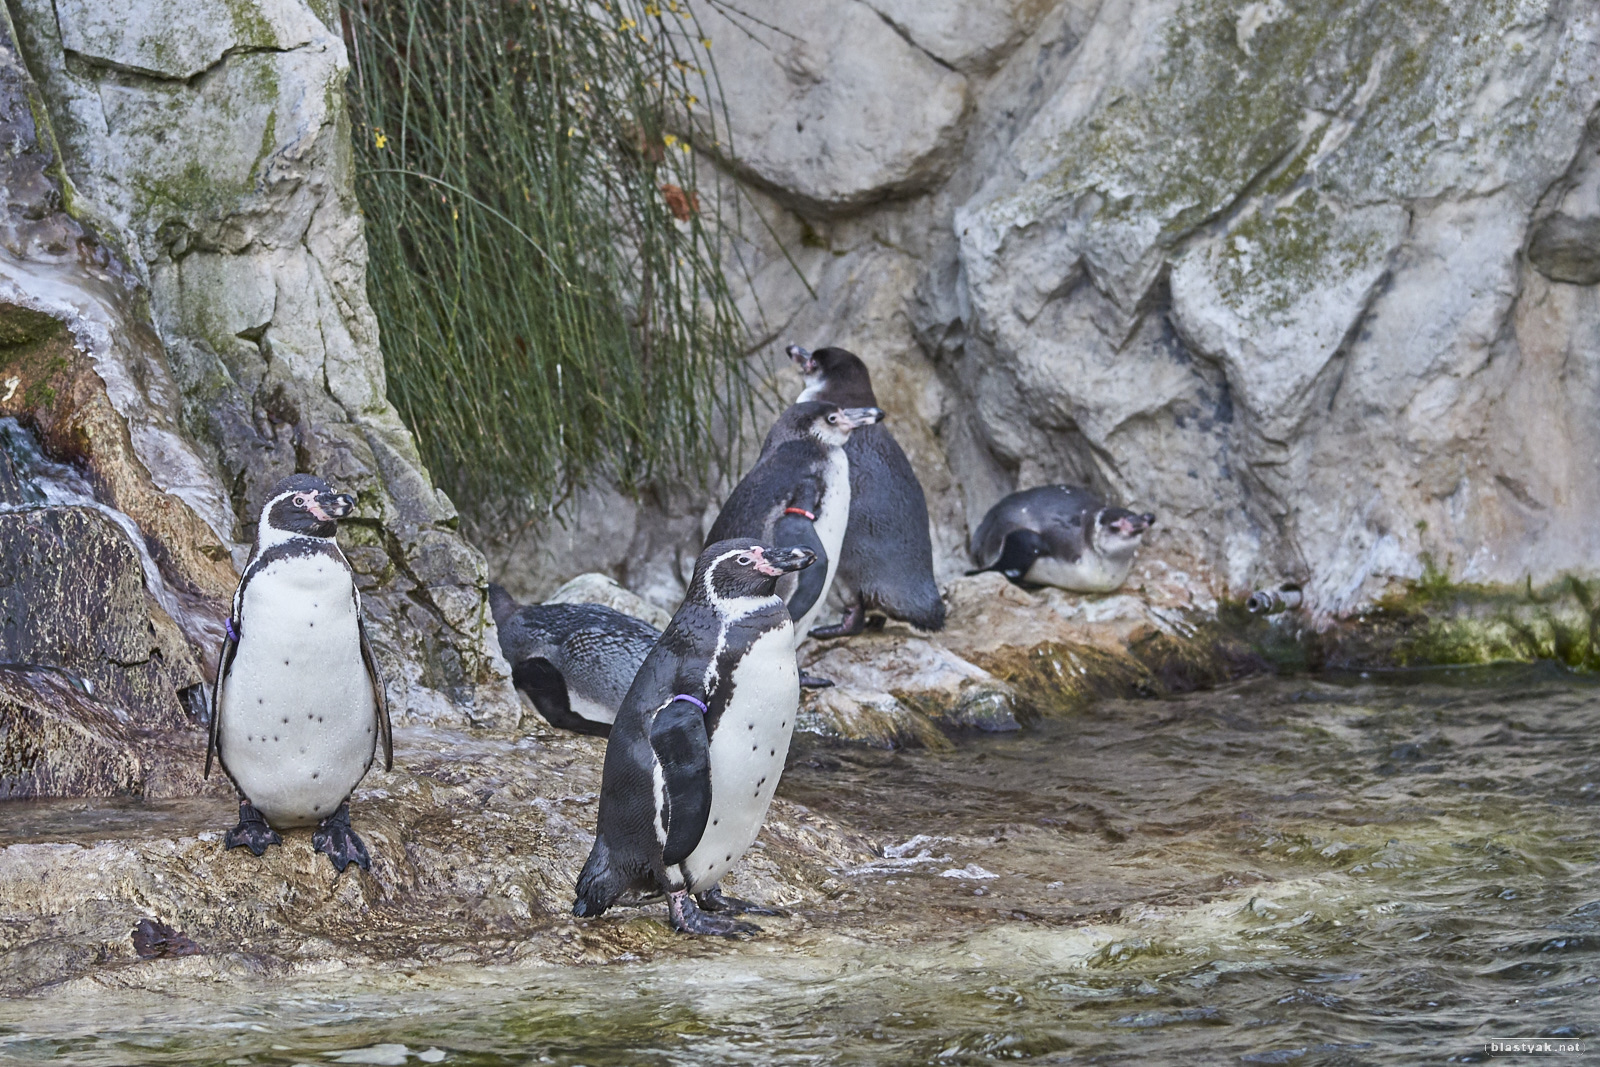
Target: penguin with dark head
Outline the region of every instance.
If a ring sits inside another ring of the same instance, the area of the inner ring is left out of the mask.
[[[710,912],[762,910],[721,894],[716,885],[755,841],[782,771],[798,710],[799,688],[791,614],[776,590],[781,579],[816,563],[815,553],[803,547],[770,548],[749,537],[716,541],[700,554],[684,601],[640,669],[618,713],[606,750],[594,846],[577,880],[574,915],[598,917],[625,893],[666,893],[672,926],[680,932],[732,936],[757,932],[758,927]]]
[[[611,725],[639,667],[661,633],[643,621],[599,604],[546,604],[519,606],[501,586],[490,584],[490,606],[497,625],[502,653],[511,665],[513,682],[551,726],[593,736],[609,736]]]
[[[367,635],[351,567],[334,539],[339,521],[352,512],[355,501],[312,475],[298,474],[279,482],[260,514],[255,542],[237,589],[220,654],[205,772],[216,757],[240,794],[240,822],[224,837],[225,848],[245,847],[258,856],[281,839],[277,830],[314,824],[313,847],[327,855],[341,872],[351,863],[370,868],[368,849],[350,827],[348,799],[383,746],[385,769],[392,767],[392,738],[384,688]]]
[[[817,637],[851,636],[865,629],[869,613],[880,613],[928,631],[943,629],[946,611],[934,578],[929,516],[924,492],[906,456],[886,426],[877,424],[855,431],[844,448],[850,465],[851,503],[836,578],[848,592],[848,606],[841,622],[811,631]],[[867,367],[858,356],[842,348],[830,347],[811,352],[793,344],[786,350],[806,379],[799,401],[821,400],[844,406],[878,406]]]
[[[1119,507],[1108,507],[1096,494],[1082,488],[1052,484],[1012,493],[989,510],[973,537],[970,549],[979,571],[998,571],[1016,584],[1050,585],[1076,592],[1109,592],[1119,587],[1126,578],[1144,535],[1156,522],[1155,514],[1141,514]]]
[[[785,409],[769,433],[755,465],[727,499],[708,536],[707,544],[733,537],[751,537],[763,542],[806,546],[818,555],[818,565],[780,583],[779,590],[796,622],[795,639],[798,644],[823,606],[838,566],[851,507],[850,467],[845,448],[854,434],[882,420],[884,413],[874,406],[844,407],[820,401],[805,401]],[[829,684],[818,679],[806,684]]]

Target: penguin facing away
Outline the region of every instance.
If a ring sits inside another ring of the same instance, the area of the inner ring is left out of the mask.
[[[755,841],[782,772],[798,709],[799,687],[791,614],[776,590],[781,577],[814,565],[816,554],[804,547],[770,548],[748,537],[718,541],[700,553],[685,599],[637,675],[619,711],[606,749],[595,842],[577,881],[574,915],[599,916],[625,892],[664,892],[672,925],[679,932],[733,936],[757,932],[758,928],[711,912],[760,912],[754,904],[722,896],[715,886]]]
[[[1156,521],[1156,515],[1107,506],[1096,494],[1081,488],[1053,484],[1012,493],[989,510],[972,538],[971,553],[980,571],[997,570],[1016,583],[1050,585],[1076,592],[1110,592],[1125,581],[1143,536]]]
[[[753,538],[764,543],[805,546],[816,554],[821,564],[779,584],[778,589],[796,622],[794,642],[798,645],[823,606],[837,569],[851,506],[851,479],[845,446],[853,433],[883,420],[884,412],[873,406],[845,408],[831,403],[809,401],[795,404],[784,411],[769,432],[755,465],[728,497],[707,538],[707,544],[735,537]]]
[[[811,631],[815,637],[849,637],[865,629],[869,612],[878,612],[930,632],[943,629],[946,611],[934,578],[929,516],[924,492],[906,456],[886,426],[864,426],[852,434],[845,447],[850,472],[851,496],[849,515],[836,577],[853,597],[841,622]],[[793,344],[786,351],[804,376],[805,386],[797,400],[829,402],[843,406],[878,406],[868,370],[860,358],[843,348],[829,347],[812,352]]]
[[[370,854],[349,823],[348,799],[369,768],[381,742],[386,770],[392,768],[392,735],[384,687],[368,639],[351,567],[335,541],[337,522],[350,514],[355,502],[312,475],[297,474],[280,481],[262,510],[257,535],[234,598],[219,660],[205,770],[208,777],[214,755],[241,795],[239,823],[225,836],[225,848],[245,847],[258,856],[282,840],[277,830],[316,825],[312,844],[342,872],[351,862],[370,870]]]
[[[593,736],[609,737],[612,722],[641,664],[661,633],[643,621],[599,604],[540,604],[520,607],[501,586],[490,584],[489,601],[497,625],[502,653],[512,666],[513,682],[551,726]]]

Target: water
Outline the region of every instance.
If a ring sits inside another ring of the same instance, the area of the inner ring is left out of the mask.
[[[130,516],[96,500],[93,489],[83,475],[70,465],[53,461],[46,457],[32,434],[13,417],[0,418],[0,447],[10,456],[20,480],[26,502],[18,508],[0,502],[0,511],[46,506],[74,506],[91,508],[110,518],[120,529],[139,557],[147,588],[168,615],[182,624],[188,621],[190,615],[163,577],[138,526]]]
[[[841,875],[838,898],[785,919],[764,919],[761,939],[735,944],[663,937],[652,958],[590,966],[514,965],[280,978],[239,967],[232,981],[175,977],[161,993],[80,986],[0,1005],[0,1062],[157,1063],[753,1064],[1190,1063],[1401,1064],[1481,1061],[1489,1039],[1538,1036],[1600,1048],[1600,689],[1550,668],[1376,677],[1270,680],[1170,700],[1115,702],[1020,735],[967,739],[955,753],[880,753],[799,738],[780,792],[893,845],[883,860]]]

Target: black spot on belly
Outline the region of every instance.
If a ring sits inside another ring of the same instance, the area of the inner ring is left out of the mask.
[[[320,772],[313,772],[311,778],[316,779],[320,777]]]
[[[273,737],[274,742],[275,742],[279,741],[279,737],[275,734]]]
[[[786,727],[787,724],[785,719],[780,725],[782,727]]]
[[[263,704],[264,702],[264,698],[258,698],[258,705]]]
[[[758,745],[753,745],[752,747],[752,751],[754,752],[758,751]]]
[[[314,812],[319,812],[320,810],[320,805],[316,805],[318,806],[314,806]]]
[[[284,660],[284,662],[285,666],[290,665],[290,661],[288,659]]]
[[[731,863],[731,854],[729,854],[725,856],[725,861],[730,861]]]
[[[775,748],[771,750],[770,751],[770,755],[774,757],[775,757]]]
[[[720,820],[718,819],[714,819],[713,821],[713,825],[719,825]]]
[[[754,730],[754,723],[752,722],[748,724],[748,729],[752,731]]]
[[[286,716],[282,718],[282,722],[286,725],[289,721],[289,720],[287,716]]]
[[[308,721],[313,719],[315,718],[314,713],[308,713]]]

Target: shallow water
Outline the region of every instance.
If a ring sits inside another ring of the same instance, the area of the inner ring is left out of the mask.
[[[534,965],[268,979],[241,971],[237,983],[177,982],[165,992],[77,987],[0,1005],[0,1062],[295,1064],[341,1062],[504,1064],[1204,1063],[1395,1064],[1480,1061],[1490,1039],[1537,1036],[1589,1045],[1572,1063],[1600,1053],[1600,688],[1551,669],[1274,680],[1167,700],[1114,702],[1019,735],[967,738],[955,753],[878,752],[798,738],[780,793],[891,844],[883,861],[841,875],[846,888],[827,908],[762,922],[766,933],[750,943],[676,941],[652,960],[577,967]],[[38,835],[80,817],[64,807],[39,815]],[[656,922],[659,906],[630,921]]]

